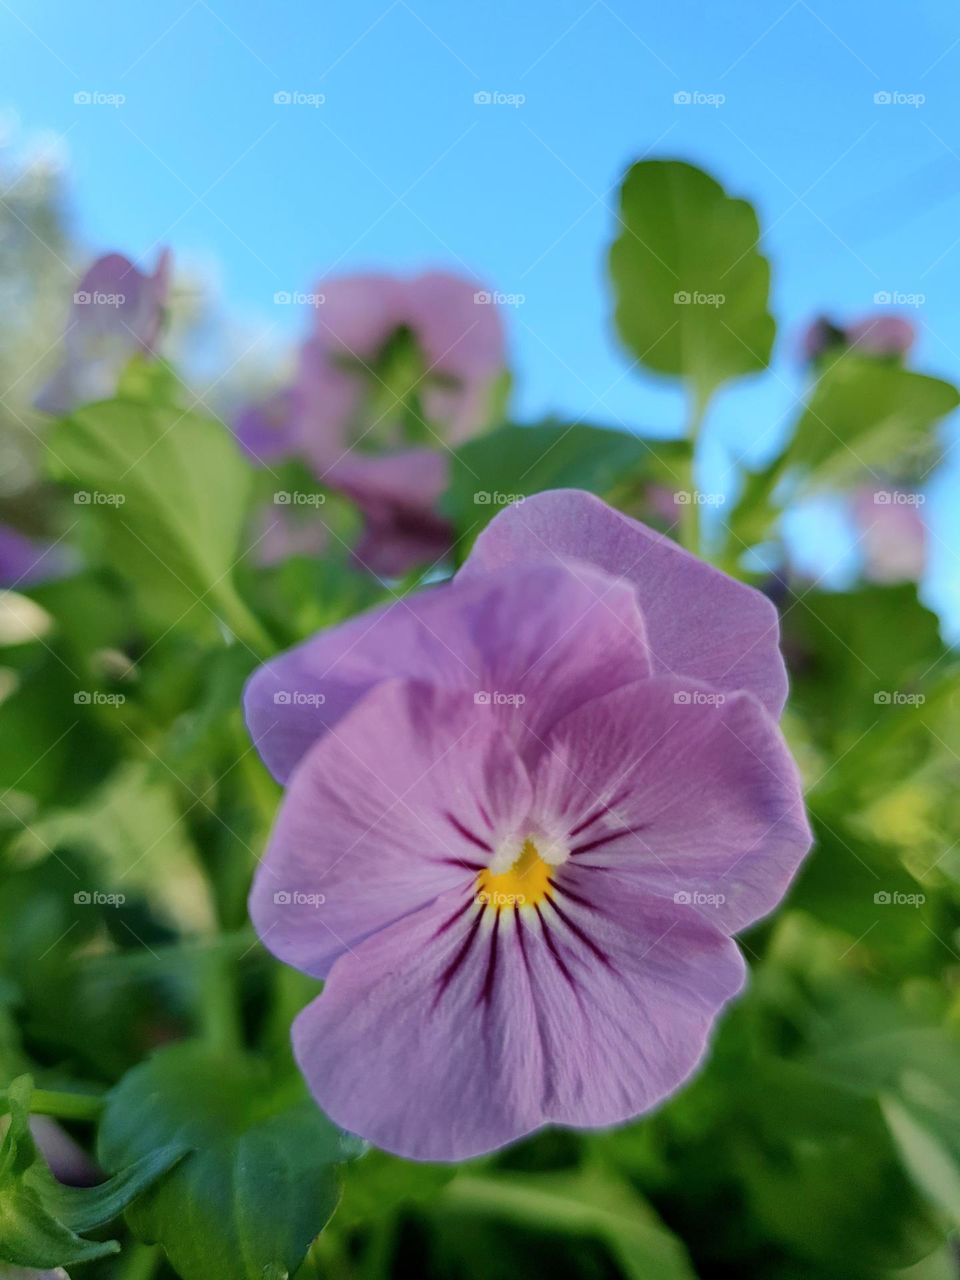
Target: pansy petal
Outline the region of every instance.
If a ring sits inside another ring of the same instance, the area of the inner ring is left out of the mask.
[[[0,588],[22,588],[59,577],[70,571],[73,561],[70,550],[63,545],[31,538],[10,526],[0,524]]]
[[[593,871],[567,865],[560,869],[550,896],[529,928],[534,944],[525,946],[530,982],[537,1004],[544,1057],[550,1067],[543,1119],[555,1123],[590,1128],[621,1123],[654,1107],[681,1086],[703,1059],[714,1020],[722,1008],[743,986],[747,970],[736,944],[700,915]]]
[[[253,461],[261,465],[288,457],[294,453],[299,443],[297,420],[297,395],[291,388],[281,388],[264,399],[244,406],[237,414],[233,422],[233,429],[240,444]]]
[[[408,322],[422,346],[428,366],[467,381],[484,380],[497,374],[505,362],[505,343],[499,308],[493,302],[493,295],[476,282],[449,272],[433,271],[424,273],[408,282],[406,303]]]
[[[567,831],[572,864],[604,869],[606,876],[635,883],[701,911],[728,932],[736,932],[771,910],[781,899],[811,842],[799,776],[778,727],[750,693],[726,694],[673,677],[655,677],[586,703],[556,726],[533,773],[537,811],[547,815],[554,828]]]
[[[86,272],[76,289],[64,338],[61,364],[35,398],[36,407],[55,416],[67,413],[79,404],[114,394],[117,379],[126,361],[139,350],[152,355],[161,332],[169,284],[170,254],[164,249],[152,274],[146,275],[122,254],[112,253],[97,259]]]
[[[372,686],[391,676],[420,679],[443,688],[465,690],[494,715],[511,719],[515,732],[540,738],[557,719],[585,700],[649,674],[643,623],[633,589],[585,566],[527,565],[462,584],[447,585],[400,600],[322,633],[257,670],[247,686],[245,704],[248,726],[264,761],[278,779],[284,782],[310,745],[340,719]]]
[[[360,273],[324,278],[317,285],[314,334],[319,345],[357,359],[372,360],[398,326],[404,323],[406,296],[406,284],[398,278],[387,274]]]
[[[482,531],[459,577],[466,580],[507,565],[568,559],[582,560],[633,584],[645,618],[655,671],[675,672],[712,684],[724,691],[746,689],[756,694],[775,718],[781,713],[787,694],[786,669],[779,650],[779,622],[775,607],[765,596],[695,557],[664,536],[613,509],[597,497],[576,489],[543,492],[505,509]]]
[[[452,886],[473,882],[497,843],[512,833],[529,811],[530,785],[521,763],[494,720],[480,713],[469,694],[451,695],[414,683],[391,681],[380,684],[338,727],[310,750],[293,775],[251,895],[250,914],[261,938],[283,961],[322,977],[335,958],[375,931],[422,906]]]
[[[350,427],[356,418],[363,399],[363,384],[355,372],[339,365],[332,356],[329,345],[318,339],[310,339],[301,346],[295,380],[296,412],[295,427],[298,447],[320,480],[327,483],[327,472],[343,458],[351,456]]]
[[[621,1122],[647,1110],[681,1085],[701,1060],[715,1013],[743,984],[743,962],[734,944],[692,913],[682,914],[670,903],[645,902],[634,894],[605,904],[612,915],[585,908],[596,943],[587,944],[553,910],[461,911],[462,892],[451,891],[423,910],[374,935],[336,962],[322,996],[302,1013],[293,1027],[297,1059],[320,1105],[340,1125],[401,1156],[425,1160],[461,1160],[489,1151],[552,1121],[591,1129]]]
[[[321,997],[300,1014],[293,1027],[294,1053],[315,1098],[337,1124],[396,1154],[421,1160],[459,1160],[502,1146],[543,1124],[541,1091],[545,1067],[537,1030],[537,1013],[530,987],[522,979],[516,936],[498,939],[503,973],[520,979],[511,1000],[483,1000],[491,944],[492,916],[473,904],[469,888],[449,891],[429,907],[372,936],[336,963]]]

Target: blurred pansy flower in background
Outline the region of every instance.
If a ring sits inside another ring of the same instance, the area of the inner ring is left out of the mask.
[[[889,583],[920,580],[926,567],[928,530],[920,511],[924,496],[910,489],[864,486],[851,496],[850,506],[855,524],[860,532],[858,544],[864,558],[863,573],[868,580],[879,583]]]
[[[814,362],[828,352],[851,348],[873,357],[902,359],[909,353],[916,339],[916,330],[912,322],[904,316],[892,313],[875,312],[843,326],[824,316],[818,317],[804,330],[800,340],[801,357],[805,363]]]
[[[349,496],[365,517],[365,533],[355,553],[371,572],[391,576],[444,555],[453,535],[435,507],[447,483],[447,451],[495,422],[505,385],[505,341],[499,311],[490,294],[471,280],[438,270],[408,278],[383,274],[360,274],[320,280],[315,294],[312,330],[301,347],[293,385],[241,411],[233,423],[240,442],[255,461],[266,464],[291,456],[304,459],[321,482]]]
[[[504,509],[483,532],[455,582],[411,596],[318,635],[260,668],[247,686],[246,713],[253,740],[287,793],[250,899],[253,922],[264,944],[282,960],[326,981],[323,995],[300,1014],[293,1031],[297,1060],[319,1104],[339,1124],[397,1155],[426,1160],[458,1160],[489,1151],[549,1123],[602,1128],[650,1110],[682,1085],[702,1060],[716,1016],[742,986],[746,967],[732,936],[777,906],[811,842],[798,775],[776,723],[787,695],[776,610],[766,598],[584,492],[554,490]]]
[[[163,250],[152,273],[147,275],[120,253],[111,253],[96,260],[86,272],[74,293],[70,315],[64,332],[60,365],[35,399],[36,407],[52,415],[63,415],[81,404],[114,395],[123,366],[136,354],[153,355],[163,326],[170,276],[170,254]]]
[[[71,1280],[67,1272],[61,1268],[40,1271],[31,1269],[5,1265],[0,1262],[0,1280]]]
[[[8,525],[0,524],[0,588],[28,587],[61,576],[70,570],[72,558],[66,548],[46,540],[33,538]]]

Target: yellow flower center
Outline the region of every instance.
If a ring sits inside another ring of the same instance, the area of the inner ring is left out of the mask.
[[[496,909],[535,906],[544,899],[550,886],[551,866],[543,860],[533,842],[528,838],[522,846],[519,856],[507,871],[496,875],[486,868],[478,874],[476,883],[478,904]]]

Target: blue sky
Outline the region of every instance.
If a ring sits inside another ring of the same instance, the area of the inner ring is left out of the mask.
[[[456,6],[442,0],[354,0],[348,5],[212,0],[77,5],[74,0],[4,0],[0,7],[0,104],[17,108],[24,132],[61,134],[69,159],[76,230],[94,252],[113,246],[142,258],[165,242],[186,262],[215,266],[223,306],[266,346],[295,336],[301,321],[292,308],[273,305],[274,292],[304,290],[328,270],[439,265],[468,269],[496,289],[525,297],[508,315],[522,416],[552,412],[666,434],[680,428],[682,404],[670,389],[630,372],[612,334],[605,269],[617,180],[626,164],[643,154],[684,157],[702,165],[758,207],[774,272],[774,309],[782,328],[774,372],[724,393],[710,419],[705,472],[729,477],[729,459],[744,453],[757,460],[774,446],[802,386],[792,349],[798,327],[818,309],[854,316],[870,309],[879,290],[923,295],[916,366],[960,380],[960,116],[956,86],[960,63],[960,8],[940,0],[901,6],[800,0],[708,6],[694,0],[647,6],[622,0],[562,0],[526,6],[504,0]],[[960,450],[955,448],[926,508],[936,521],[929,595],[959,620]],[[725,95],[721,107],[674,104],[680,90]],[[473,95],[484,91],[524,97],[521,105],[476,105]],[[122,106],[74,103],[83,92],[125,96]],[[874,103],[878,92],[923,96],[922,105]],[[283,92],[325,98],[321,106],[274,103]],[[818,521],[818,538],[833,556],[841,534]]]

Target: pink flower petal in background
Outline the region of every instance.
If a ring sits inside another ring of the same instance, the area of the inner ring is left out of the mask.
[[[135,353],[153,354],[162,329],[169,286],[170,256],[164,249],[152,274],[145,274],[121,254],[111,253],[95,261],[80,281],[74,295],[70,316],[64,334],[61,364],[35,400],[37,408],[54,415],[66,414],[78,405],[113,395],[122,368]]]
[[[801,359],[806,363],[817,360],[832,348],[839,350],[849,347],[855,348],[865,354],[883,358],[907,356],[917,338],[914,324],[905,317],[894,313],[874,312],[846,325],[840,325],[826,316],[819,316],[807,326],[800,338]]]
[[[926,567],[928,533],[926,525],[919,511],[922,495],[902,489],[883,489],[863,488],[852,497],[851,506],[854,519],[860,530],[859,546],[864,558],[864,576],[875,582],[884,583],[919,580]]]
[[[438,270],[407,278],[374,273],[322,279],[316,286],[317,303],[310,334],[301,347],[295,384],[285,392],[243,410],[234,423],[239,440],[254,459],[263,462],[290,455],[302,457],[322,482],[352,498],[364,516],[367,529],[357,549],[358,560],[375,574],[391,577],[442,557],[452,544],[452,531],[438,513],[437,502],[446,485],[446,445],[456,445],[489,424],[494,390],[504,372],[506,358],[504,336],[498,309],[477,282]],[[402,415],[378,403],[387,390],[382,364],[389,342],[402,331],[411,335],[422,362],[422,373],[415,389],[424,416],[414,448],[404,434]]]

